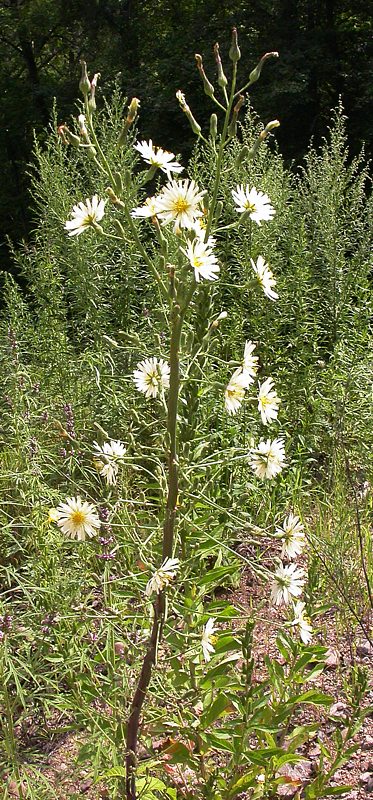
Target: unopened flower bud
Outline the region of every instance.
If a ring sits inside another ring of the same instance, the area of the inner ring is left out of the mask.
[[[58,126],[57,131],[58,136],[60,137],[63,143],[63,144],[67,145],[68,143],[65,133],[66,126],[62,124],[63,125]]]
[[[207,96],[212,97],[214,96],[214,91],[215,91],[213,86],[208,79],[205,73],[203,65],[202,56],[199,54],[195,54],[196,64],[197,62],[197,68],[202,79],[203,83],[204,91]]]
[[[245,100],[244,95],[239,95],[238,100],[233,110],[232,118],[228,129],[228,133],[229,137],[235,137],[237,130],[237,123],[239,112]]]
[[[128,112],[127,121],[131,124],[134,122],[138,114],[138,110],[140,106],[140,102],[138,98],[134,97],[132,99],[128,108]]]
[[[96,157],[97,153],[97,152],[96,148],[92,145],[91,144],[88,148],[87,146],[87,152],[90,159],[92,160]]]
[[[182,110],[186,115],[191,126],[192,130],[195,134],[199,136],[201,132],[201,127],[195,119],[190,109],[190,108],[186,102],[184,93],[179,90],[176,92],[176,96],[179,102],[180,106]]]
[[[91,84],[88,77],[86,61],[81,60],[81,78],[79,84],[79,88],[85,98],[88,95],[91,89]]]
[[[79,147],[81,143],[80,140],[79,136],[71,132],[67,126],[64,126],[64,134],[66,139],[68,143],[75,147]]]
[[[280,126],[280,122],[277,119],[272,121],[268,122],[265,128],[266,131],[269,132],[276,128]]]
[[[96,91],[97,82],[100,77],[100,73],[96,73],[93,78],[91,82],[91,84],[90,95],[88,101],[88,105],[91,111],[95,111],[96,110],[95,89]]]
[[[235,26],[232,30],[232,35],[231,46],[229,52],[229,57],[234,64],[241,58],[241,53],[238,44],[237,30]]]
[[[123,193],[123,183],[121,174],[119,172],[115,172],[113,175],[114,181],[114,189],[118,196],[121,196]]]
[[[213,113],[210,118],[210,136],[214,142],[217,136],[217,114]]]
[[[118,140],[118,146],[122,146],[124,144],[129,129],[135,120],[138,114],[138,110],[140,105],[139,99],[135,97],[136,98],[132,98],[131,102],[128,108],[128,113],[123,125],[123,127]]]
[[[217,42],[214,46],[214,50],[215,60],[217,65],[218,75],[217,81],[219,86],[224,89],[227,85],[228,82],[223,70],[222,62],[220,56],[219,48],[219,44]]]
[[[250,150],[248,146],[244,145],[240,150],[235,160],[235,166],[238,167],[249,157]]]
[[[250,72],[249,79],[251,85],[258,80],[260,76],[262,68],[266,60],[272,57],[278,58],[279,54],[276,50],[265,54],[260,60],[256,67]]]
[[[78,121],[80,134],[86,143],[89,143],[89,137],[87,128],[85,124],[85,115],[81,113],[78,117]]]

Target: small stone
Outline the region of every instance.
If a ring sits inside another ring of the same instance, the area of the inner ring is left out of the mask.
[[[335,648],[332,647],[327,650],[325,657],[325,666],[330,669],[336,668],[340,663],[340,656],[339,651]]]
[[[372,777],[370,772],[362,772],[359,778],[359,784],[365,786]]]
[[[68,766],[65,762],[61,762],[55,766],[56,771],[59,772],[64,772],[68,770]]]
[[[338,701],[330,707],[330,714],[331,716],[340,717],[344,717],[347,708],[346,704],[341,701]]]
[[[373,647],[371,643],[366,639],[362,639],[359,643],[356,648],[356,652],[358,656],[363,657],[369,656],[373,654]]]
[[[361,748],[364,752],[368,750],[373,749],[373,736],[370,735],[366,735],[364,740],[363,740],[361,744]]]
[[[371,759],[367,759],[363,761],[361,765],[361,770],[365,773],[369,773],[373,772],[373,762]]]
[[[308,751],[308,753],[309,757],[313,758],[319,756],[321,752],[321,749],[319,745],[318,744],[314,744]]]
[[[370,776],[364,785],[364,787],[363,787],[366,793],[372,793],[373,791],[373,776],[371,773]]]
[[[80,786],[80,789],[83,793],[89,790],[93,783],[93,780],[90,778],[88,778],[82,782]]]

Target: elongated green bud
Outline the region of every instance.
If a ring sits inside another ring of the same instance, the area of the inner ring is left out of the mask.
[[[117,195],[120,196],[123,194],[123,182],[121,174],[119,172],[115,172],[113,173],[114,185],[114,189]]]
[[[212,140],[215,141],[217,136],[217,114],[213,113],[210,118],[210,135]]]
[[[96,73],[93,77],[92,82],[91,80],[90,96],[88,100],[88,105],[91,111],[97,110],[96,109],[95,92],[97,84],[98,79],[101,78],[100,73]]]
[[[228,128],[228,133],[229,137],[235,137],[237,130],[237,123],[239,112],[245,100],[244,95],[239,95],[238,100],[233,110],[232,118]]]
[[[79,89],[85,98],[90,92],[91,88],[91,84],[88,77],[86,61],[81,60],[81,76],[79,84]]]
[[[107,187],[105,191],[108,196],[111,203],[116,206],[120,208],[124,208],[125,206],[123,202],[119,199],[112,188],[113,187]]]
[[[266,125],[265,130],[267,132],[269,132],[276,128],[280,126],[280,122],[276,119],[271,121]]]
[[[214,46],[214,53],[215,59],[217,66],[218,76],[217,81],[219,86],[224,89],[227,86],[228,82],[223,70],[222,62],[220,56],[219,48],[219,44],[217,42]]]
[[[118,146],[122,146],[125,142],[127,135],[129,129],[134,122],[138,114],[138,110],[140,106],[140,101],[136,98],[132,98],[131,102],[128,108],[128,113],[123,125],[118,141]]]
[[[189,122],[194,133],[199,136],[201,133],[201,127],[195,119],[187,103],[186,104],[185,96],[181,90],[176,91],[176,96],[179,102],[180,106],[182,110],[186,115]]]
[[[203,65],[202,56],[199,54],[195,54],[196,64],[200,75],[203,82],[204,91],[207,96],[212,97],[214,96],[214,91],[215,91],[213,86],[208,79],[205,73]]]
[[[75,134],[71,132],[67,126],[64,126],[64,134],[66,139],[68,143],[75,147],[79,147],[81,143],[80,138],[80,137]]]
[[[237,168],[249,157],[250,151],[249,147],[245,144],[240,150],[235,160],[235,167],[238,167]]]
[[[234,64],[241,58],[241,54],[240,50],[238,46],[238,41],[237,30],[235,26],[232,30],[232,37],[231,44],[229,52],[229,57]]]
[[[278,58],[279,54],[276,50],[265,54],[260,60],[256,67],[250,72],[249,79],[251,85],[258,80],[260,76],[264,63],[270,58],[273,57]]]
[[[253,158],[256,154],[259,148],[261,143],[265,140],[269,132],[276,128],[280,126],[280,122],[277,120],[273,120],[268,123],[263,131],[259,135],[254,143],[253,147],[251,149],[248,154],[250,158]]]

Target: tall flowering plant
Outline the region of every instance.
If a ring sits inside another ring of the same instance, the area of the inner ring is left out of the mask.
[[[146,168],[134,174],[115,172],[97,136],[94,121],[95,97],[98,75],[89,79],[84,61],[80,85],[85,105],[78,119],[78,133],[72,133],[65,124],[59,131],[63,141],[85,150],[109,184],[104,198],[97,194],[76,202],[64,227],[69,237],[92,234],[111,240],[116,247],[125,247],[130,237],[158,290],[158,302],[168,321],[167,355],[147,354],[134,366],[131,379],[134,391],[142,395],[144,403],[155,404],[166,412],[166,479],[159,561],[144,587],[144,601],[152,605],[149,636],[127,715],[125,750],[126,768],[115,773],[120,779],[120,795],[135,800],[137,795],[136,782],[145,789],[137,758],[140,725],[155,665],[160,654],[168,613],[168,598],[172,592],[177,624],[169,639],[169,659],[187,686],[185,729],[189,745],[171,744],[168,755],[186,759],[208,785],[223,789],[206,759],[206,752],[220,743],[228,753],[228,745],[209,729],[224,715],[239,710],[241,722],[228,738],[233,737],[232,776],[227,798],[250,788],[253,798],[262,796],[280,782],[275,755],[287,760],[276,744],[271,745],[273,759],[264,767],[260,757],[244,781],[240,776],[250,761],[241,755],[249,749],[251,716],[265,729],[290,715],[279,713],[279,703],[284,702],[291,711],[292,667],[300,678],[296,647],[289,634],[281,640],[281,653],[287,652],[292,665],[284,679],[285,688],[278,700],[275,690],[267,699],[273,716],[261,716],[266,688],[259,703],[252,690],[252,627],[248,624],[242,641],[221,627],[218,612],[213,616],[204,612],[203,602],[204,592],[185,579],[188,555],[179,523],[188,516],[187,504],[194,501],[184,493],[185,475],[180,475],[180,456],[184,441],[194,435],[188,408],[198,403],[198,380],[190,387],[193,369],[227,314],[213,308],[214,288],[226,270],[219,243],[227,230],[233,235],[238,229],[269,226],[277,213],[270,197],[259,187],[230,180],[231,211],[224,209],[220,194],[226,154],[236,138],[239,114],[245,102],[247,90],[259,79],[265,61],[278,56],[277,52],[267,53],[237,90],[240,52],[235,28],[230,48],[231,78],[228,84],[217,43],[214,48],[219,96],[205,73],[202,57],[197,53],[196,62],[205,93],[217,109],[211,116],[209,137],[204,135],[181,90],[177,91],[177,100],[197,138],[208,146],[213,157],[213,169],[209,191],[198,183],[179,162],[175,154],[144,140],[131,144]],[[274,607],[290,606],[292,614],[287,626],[291,633],[297,630],[305,647],[311,642],[312,628],[301,597],[305,581],[305,569],[294,561],[302,552],[305,541],[301,520],[291,512],[274,535],[282,540],[281,559],[273,572],[271,598]],[[272,377],[258,381],[259,358],[255,341],[242,341],[241,356],[221,392],[220,406],[227,419],[240,414],[248,399],[257,405],[258,423],[267,428],[277,422],[281,401]],[[267,435],[258,441],[252,440],[239,456],[253,477],[265,482],[274,481],[287,464],[284,437]],[[67,499],[50,512],[50,517],[69,538],[94,538],[101,523],[95,507],[79,496]],[[97,471],[111,490],[128,456],[124,443],[112,440],[101,445],[94,441],[94,457]],[[263,252],[254,260],[248,252],[253,281],[257,282],[267,301],[275,302],[278,298],[276,279]],[[224,676],[238,660],[240,651],[243,661],[240,689],[246,698],[231,700],[228,691],[215,692],[215,684],[225,688]],[[118,148],[129,143],[140,105],[138,98],[131,99],[118,141]],[[191,337],[182,337],[198,302],[205,305],[206,326]],[[279,123],[275,119],[262,130],[250,151],[246,146],[238,151],[237,164],[254,157],[261,143]],[[257,731],[258,747],[264,749],[266,735]],[[202,710],[198,705],[198,692],[207,692]],[[219,575],[218,569],[208,586],[211,592]],[[231,657],[219,661],[218,655],[233,650]],[[190,425],[182,424],[184,407]],[[131,199],[141,193],[137,206]],[[153,192],[146,190],[148,185],[157,187]]]

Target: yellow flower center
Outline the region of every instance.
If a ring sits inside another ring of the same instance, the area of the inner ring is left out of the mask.
[[[254,203],[250,203],[249,201],[246,201],[244,206],[246,210],[252,213],[256,211],[256,207]]]
[[[92,225],[96,220],[96,215],[94,214],[87,214],[83,221],[83,225],[88,226]]]
[[[189,202],[184,198],[178,198],[174,203],[174,210],[177,214],[181,214],[188,211],[188,210],[190,206]]]
[[[86,520],[86,516],[84,512],[80,511],[76,510],[78,511],[74,511],[71,515],[71,521],[74,525],[78,526],[83,524]]]

